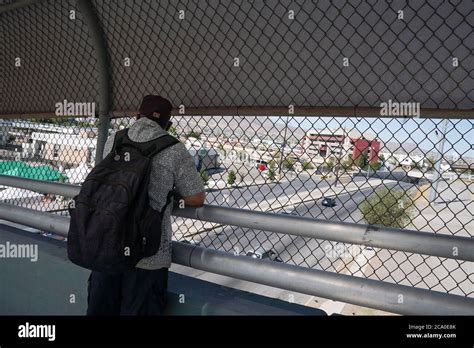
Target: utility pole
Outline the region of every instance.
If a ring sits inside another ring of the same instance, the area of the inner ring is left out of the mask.
[[[340,147],[340,155],[337,163],[336,166],[335,181],[334,186],[337,187],[339,179],[339,172],[342,165],[342,161],[344,157],[345,153],[344,143],[345,143],[347,137],[346,130],[344,127],[341,127],[343,131],[343,138],[342,143]]]
[[[370,160],[372,156],[372,141],[367,140],[368,142],[368,150],[370,147],[370,153],[371,155],[369,157],[369,153],[367,149],[367,181],[369,180],[370,176],[371,163]]]
[[[434,171],[432,185],[430,193],[429,202],[433,204],[438,197],[438,185],[440,180],[441,174],[441,166],[442,160],[444,156],[444,148],[446,139],[446,135],[448,126],[448,119],[444,119],[440,136],[439,137],[439,145],[438,147],[439,157],[434,166]]]
[[[289,118],[289,116],[286,116],[286,122],[284,136],[283,142],[281,150],[280,162],[279,167],[278,180],[279,182],[282,178],[282,169],[284,153],[286,142],[287,133]]]

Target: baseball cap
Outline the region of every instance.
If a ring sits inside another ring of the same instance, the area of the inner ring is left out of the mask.
[[[141,104],[139,110],[141,116],[151,116],[155,112],[159,112],[160,116],[157,121],[164,129],[169,121],[171,115],[172,105],[170,101],[160,96],[156,95],[146,95],[143,99]]]

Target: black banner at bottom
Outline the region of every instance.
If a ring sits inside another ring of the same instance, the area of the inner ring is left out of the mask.
[[[4,316],[0,318],[0,348],[29,345],[44,346],[62,344],[124,344],[132,346],[148,344],[175,344],[179,343],[200,344],[252,343],[257,344],[288,344],[292,345],[308,343],[315,344],[397,344],[467,346],[472,347],[474,342],[474,325],[473,317],[412,317],[408,316],[362,317],[332,316],[328,317],[296,316],[275,317],[271,316],[250,317],[246,316],[224,316],[202,317],[190,316],[160,317],[45,317]]]

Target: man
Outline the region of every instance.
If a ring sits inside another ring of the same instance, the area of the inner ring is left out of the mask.
[[[161,244],[156,255],[142,259],[134,269],[120,274],[113,275],[96,272],[91,273],[88,286],[88,315],[162,315],[166,305],[168,270],[171,264],[171,241],[172,233],[170,216],[173,204],[169,204],[165,211],[163,220]],[[176,195],[181,196],[187,206],[202,206],[205,198],[203,183],[195,167],[194,160],[181,142],[163,150],[153,158],[152,163],[149,191],[150,204],[152,208],[159,211],[166,202],[167,193],[174,189]],[[128,135],[131,140],[137,142],[145,142],[167,134],[166,130],[169,122],[172,105],[167,99],[152,94],[144,97],[139,110],[140,114],[138,120],[129,128]],[[104,157],[111,151],[114,140],[114,134],[106,142],[104,150]]]

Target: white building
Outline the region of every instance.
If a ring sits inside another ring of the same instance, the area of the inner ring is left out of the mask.
[[[375,135],[370,133],[362,133],[355,129],[348,130],[342,127],[334,129],[326,128],[318,130],[313,129],[308,131],[301,141],[301,145],[304,149],[305,153],[311,158],[322,161],[325,159],[333,156],[338,157],[344,157],[354,152],[354,141],[357,141],[361,139],[371,142],[378,142]],[[369,158],[373,157],[369,152]]]
[[[22,144],[22,158],[37,157],[47,160],[51,160],[70,165],[77,165],[83,163],[93,163],[95,158],[96,138],[79,135],[63,133],[53,133],[33,132],[30,136],[28,142]]]
[[[213,169],[219,167],[219,153],[208,143],[200,140],[196,138],[190,137],[185,142],[185,146],[193,158],[196,166],[197,167],[201,166],[201,169]]]

